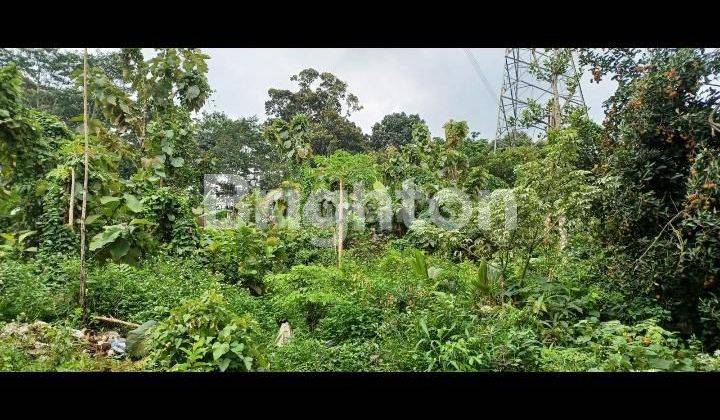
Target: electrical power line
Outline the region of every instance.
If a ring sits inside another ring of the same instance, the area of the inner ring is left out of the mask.
[[[474,70],[481,80],[485,88],[489,95],[496,104],[498,104],[498,101],[495,90],[489,82],[482,71],[480,64],[470,50],[466,48],[464,51],[470,62]]]

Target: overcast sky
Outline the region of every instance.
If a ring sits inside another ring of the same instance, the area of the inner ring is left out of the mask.
[[[350,118],[369,134],[372,126],[385,115],[394,112],[418,113],[428,124],[434,136],[441,136],[443,123],[450,119],[467,120],[471,131],[479,131],[482,137],[494,137],[497,121],[497,100],[502,80],[504,49],[471,49],[495,94],[490,95],[462,49],[204,49],[209,55],[209,81],[215,92],[204,110],[209,111],[219,110],[235,117],[257,116],[264,120],[264,103],[268,98],[267,90],[271,87],[295,89],[296,85],[288,79],[304,68],[314,68],[319,71],[329,71],[348,84],[348,90],[358,96],[363,109],[352,114]],[[603,119],[602,104],[615,87],[607,81],[599,84],[589,84],[589,74],[584,74],[582,88],[592,118],[599,122]]]

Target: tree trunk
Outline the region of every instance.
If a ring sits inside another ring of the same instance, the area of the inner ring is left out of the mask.
[[[80,228],[80,294],[79,299],[82,310],[82,318],[84,323],[87,322],[87,314],[85,298],[86,290],[86,273],[85,262],[86,228],[85,224],[86,216],[87,198],[89,171],[89,154],[88,123],[87,76],[88,72],[87,55],[87,47],[84,51],[83,74],[83,117],[84,139],[84,173]]]
[[[558,75],[553,75],[551,82],[553,96],[551,104],[549,123],[550,128],[555,129],[560,128],[560,106],[559,102],[558,79]]]

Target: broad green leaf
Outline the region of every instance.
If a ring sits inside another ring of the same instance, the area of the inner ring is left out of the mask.
[[[132,212],[137,213],[141,212],[143,210],[143,206],[142,204],[134,195],[125,193],[123,197],[124,197],[126,206],[132,211]]]
[[[109,250],[111,254],[114,259],[118,259],[126,255],[130,247],[130,242],[125,239],[121,239],[114,242],[109,246]]]
[[[163,141],[161,147],[162,151],[168,155],[173,155],[174,151],[174,148],[172,144],[165,141]]]
[[[213,346],[213,356],[214,360],[217,360],[229,351],[229,344],[227,343],[215,343]]]
[[[89,247],[89,251],[94,251],[101,248],[110,243],[114,242],[120,235],[124,229],[122,225],[113,225],[109,226],[106,226],[104,231],[94,236],[91,241]]]
[[[102,215],[91,215],[86,217],[85,222],[86,225],[89,225],[93,223],[98,220],[98,218]],[[79,220],[78,221],[79,223]]]
[[[18,242],[22,242],[28,237],[36,233],[36,231],[28,231],[24,233],[23,233],[18,236]]]
[[[109,196],[104,196],[100,198],[100,201],[103,206],[104,205],[108,203],[115,202],[119,202],[120,200],[120,198],[119,197]]]
[[[421,328],[425,334],[425,335],[429,336],[430,335],[429,332],[426,322],[424,318],[421,318],[419,322],[421,327]]]
[[[177,168],[182,167],[184,163],[184,159],[181,157],[175,157],[171,159],[171,164],[172,166]]]
[[[8,243],[13,244],[15,243],[15,237],[13,234],[7,233],[0,233],[0,237],[4,238]]]

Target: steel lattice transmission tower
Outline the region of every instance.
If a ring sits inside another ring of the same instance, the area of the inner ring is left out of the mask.
[[[559,115],[569,106],[579,107],[588,112],[579,82],[579,77],[574,58],[570,57],[570,62],[564,73],[557,76],[556,83],[538,79],[531,70],[531,65],[546,71],[543,67],[550,57],[543,49],[519,48],[508,48],[505,52],[505,64],[503,82],[500,92],[496,140],[510,133],[517,132],[526,132],[533,140],[543,134],[552,121],[537,122],[528,127],[520,127],[519,120],[531,101],[544,105],[550,102],[552,98],[557,97]],[[577,87],[572,89],[573,84]]]

